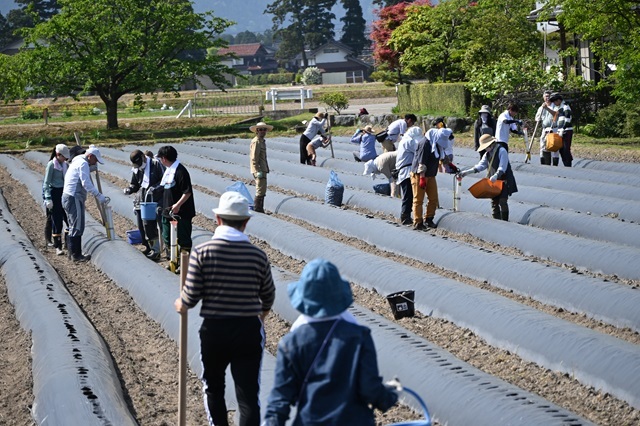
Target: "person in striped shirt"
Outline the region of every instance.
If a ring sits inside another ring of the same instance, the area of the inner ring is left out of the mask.
[[[259,392],[261,363],[265,340],[263,321],[270,311],[275,299],[275,287],[272,276],[270,263],[265,253],[250,242],[244,231],[251,216],[248,200],[238,192],[228,191],[221,196],[218,208],[213,209],[218,225],[212,239],[195,247],[190,254],[186,283],[174,307],[181,314],[202,301],[200,315],[204,318],[200,330],[201,347],[202,377],[205,396],[205,407],[210,425],[228,425],[227,408],[224,397],[225,381],[225,370],[230,364],[240,412],[240,425],[260,426]]]

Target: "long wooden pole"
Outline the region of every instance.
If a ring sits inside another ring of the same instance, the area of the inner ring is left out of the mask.
[[[188,322],[188,311],[180,314],[179,352],[179,392],[178,397],[179,401],[178,420],[178,426],[186,426],[186,413],[187,409],[186,402],[186,389],[187,357],[187,344]],[[189,258],[189,253],[184,252],[181,253],[180,262],[181,267],[180,274],[180,293],[186,282]]]

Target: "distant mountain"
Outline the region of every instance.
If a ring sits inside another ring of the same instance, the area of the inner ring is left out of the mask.
[[[248,30],[257,33],[270,29],[272,25],[272,15],[268,15],[263,13],[267,6],[272,0],[192,0],[194,5],[194,10],[200,13],[212,10],[214,15],[228,19],[237,23],[226,31],[231,34],[236,34],[239,32]],[[361,5],[363,9],[363,16],[369,25],[374,19],[373,11],[374,7],[370,0],[361,0]],[[344,10],[339,3],[334,7],[333,12],[336,16],[334,23],[336,30],[336,36],[338,39],[341,34],[342,23],[339,19],[344,15]],[[13,0],[0,0],[0,11],[5,17],[9,10],[19,8]]]

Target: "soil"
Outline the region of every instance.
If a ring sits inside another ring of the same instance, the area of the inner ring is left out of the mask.
[[[123,390],[132,411],[141,425],[171,425],[177,423],[177,376],[178,348],[159,326],[142,312],[127,294],[90,264],[75,264],[46,246],[43,235],[43,217],[39,207],[21,183],[12,179],[5,169],[0,168],[3,193],[14,215],[34,244],[57,270],[71,292],[110,348]],[[607,394],[581,384],[568,374],[556,373],[489,345],[469,330],[461,328],[449,322],[417,313],[415,317],[394,321],[386,300],[380,293],[353,285],[356,302],[442,347],[461,359],[486,372],[551,401],[597,424],[606,425],[640,425],[640,411]],[[8,301],[4,284],[0,277],[0,324],[2,336],[0,345],[0,423],[10,425],[33,425],[28,405],[33,399],[31,388],[30,335],[18,326],[12,306]],[[485,283],[472,280],[433,265],[405,259],[355,239],[279,215],[277,217],[303,226],[324,237],[333,239],[367,252],[492,291],[561,318],[636,344],[640,343],[640,335],[628,329],[620,329],[494,288]],[[188,386],[188,425],[206,425],[199,379],[191,371]],[[300,273],[305,263],[274,250],[264,241],[252,241],[266,251],[272,264],[294,273]],[[274,355],[278,340],[288,331],[290,324],[273,314],[266,321],[267,350]],[[517,256],[523,256],[516,249],[490,244],[467,235],[459,235],[438,229],[430,231],[439,236],[470,243]],[[379,425],[421,418],[404,407],[396,407],[385,414],[377,413],[376,420]],[[114,215],[116,233],[123,238],[125,231],[135,227],[131,219]],[[212,231],[216,225],[210,220],[198,215],[193,224]],[[623,281],[612,275],[607,278],[622,285],[639,286],[639,282]],[[103,179],[109,179],[123,188],[127,181],[102,174]],[[98,218],[94,203],[87,203],[89,213]],[[40,165],[27,163],[40,174],[45,169]],[[538,257],[537,262],[553,263]]]

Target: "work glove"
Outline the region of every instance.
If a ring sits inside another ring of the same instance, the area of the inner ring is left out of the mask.
[[[254,176],[256,179],[260,179],[264,177],[264,175],[262,171],[259,171],[255,173]]]
[[[564,129],[558,129],[557,134],[558,132],[558,135],[562,137],[564,133]]]
[[[100,204],[106,204],[107,202],[107,197],[106,197],[102,194],[98,194],[96,198]]]
[[[354,134],[354,136],[356,136],[362,132],[362,129],[357,129]]]
[[[385,385],[393,389],[398,393],[402,392],[403,389],[402,385],[397,378],[398,377],[393,377],[395,378],[385,383]]]
[[[473,169],[469,169],[459,172],[458,175],[459,178],[462,178],[472,173],[475,173],[475,170],[472,168]]]
[[[489,180],[492,182],[496,182],[496,181],[498,178],[498,173],[496,173],[490,177]]]
[[[53,203],[51,199],[46,199],[44,203],[46,208],[46,209],[51,210],[53,207]]]
[[[126,195],[130,195],[131,193],[131,188],[129,187],[123,189],[123,193]]]
[[[419,187],[423,189],[426,189],[427,181],[425,177],[423,176],[422,175],[419,179]]]

